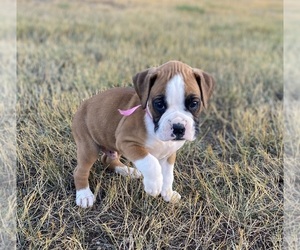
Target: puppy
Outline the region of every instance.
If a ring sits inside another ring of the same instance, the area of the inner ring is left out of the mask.
[[[210,75],[199,69],[193,68],[179,61],[170,61],[158,67],[154,67],[138,73],[133,78],[134,88],[114,88],[98,94],[83,102],[73,118],[72,128],[73,136],[77,146],[77,166],[74,172],[74,178],[76,189],[76,204],[84,208],[93,206],[95,198],[89,187],[88,179],[91,167],[98,158],[100,151],[104,153],[101,159],[102,163],[115,172],[125,176],[138,177],[143,176],[144,191],[153,197],[160,194],[166,202],[178,202],[182,196],[172,189],[173,177],[173,170],[177,150],[182,147],[185,141],[194,141],[199,131],[199,116],[202,109],[207,107],[208,100],[212,94],[215,85],[214,80]],[[120,160],[121,154],[135,165],[136,169],[124,165]]]

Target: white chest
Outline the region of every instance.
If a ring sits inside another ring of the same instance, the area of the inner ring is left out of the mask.
[[[185,141],[163,141],[157,140],[154,138],[149,138],[146,143],[146,146],[149,151],[149,153],[153,155],[155,157],[160,160],[161,159],[168,157],[174,153],[184,145]]]

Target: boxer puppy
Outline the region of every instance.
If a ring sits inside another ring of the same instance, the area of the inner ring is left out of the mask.
[[[199,69],[193,68],[179,61],[170,61],[158,67],[151,68],[136,74],[133,78],[134,88],[114,88],[98,94],[83,102],[73,119],[72,130],[77,147],[77,166],[74,172],[74,177],[76,189],[76,204],[84,208],[93,206],[95,198],[89,187],[88,179],[91,167],[98,158],[100,150],[104,153],[101,159],[102,163],[115,172],[125,176],[138,177],[143,176],[144,191],[151,196],[161,195],[166,202],[177,202],[182,196],[172,189],[173,177],[173,170],[177,150],[182,147],[185,141],[194,141],[199,131],[199,116],[202,109],[207,107],[208,100],[212,94],[214,86],[214,79],[207,73]],[[120,160],[121,154],[135,165],[136,169],[124,165]]]

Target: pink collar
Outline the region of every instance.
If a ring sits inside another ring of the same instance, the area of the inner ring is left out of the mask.
[[[122,110],[118,109],[119,113],[124,116],[129,116],[135,112],[137,108],[138,109],[141,105],[137,105],[139,106],[136,106],[130,109],[126,110]]]
[[[119,113],[124,116],[126,116],[126,117],[131,115],[140,107],[142,106],[140,105],[138,105],[134,107],[127,110],[122,110],[118,109]],[[149,110],[149,109],[148,102],[145,110],[147,114],[148,114],[151,119],[152,117],[152,116]]]

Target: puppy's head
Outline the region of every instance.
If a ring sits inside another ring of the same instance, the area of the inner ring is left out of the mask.
[[[214,80],[209,74],[199,69],[193,68],[183,63],[176,61],[170,61],[158,67],[154,67],[138,73],[133,78],[133,82],[137,93],[141,101],[142,107],[147,110],[152,119],[155,132],[159,139],[163,141],[176,140],[194,140],[198,133],[199,117],[202,109],[207,107],[208,100],[212,94],[215,85]]]

